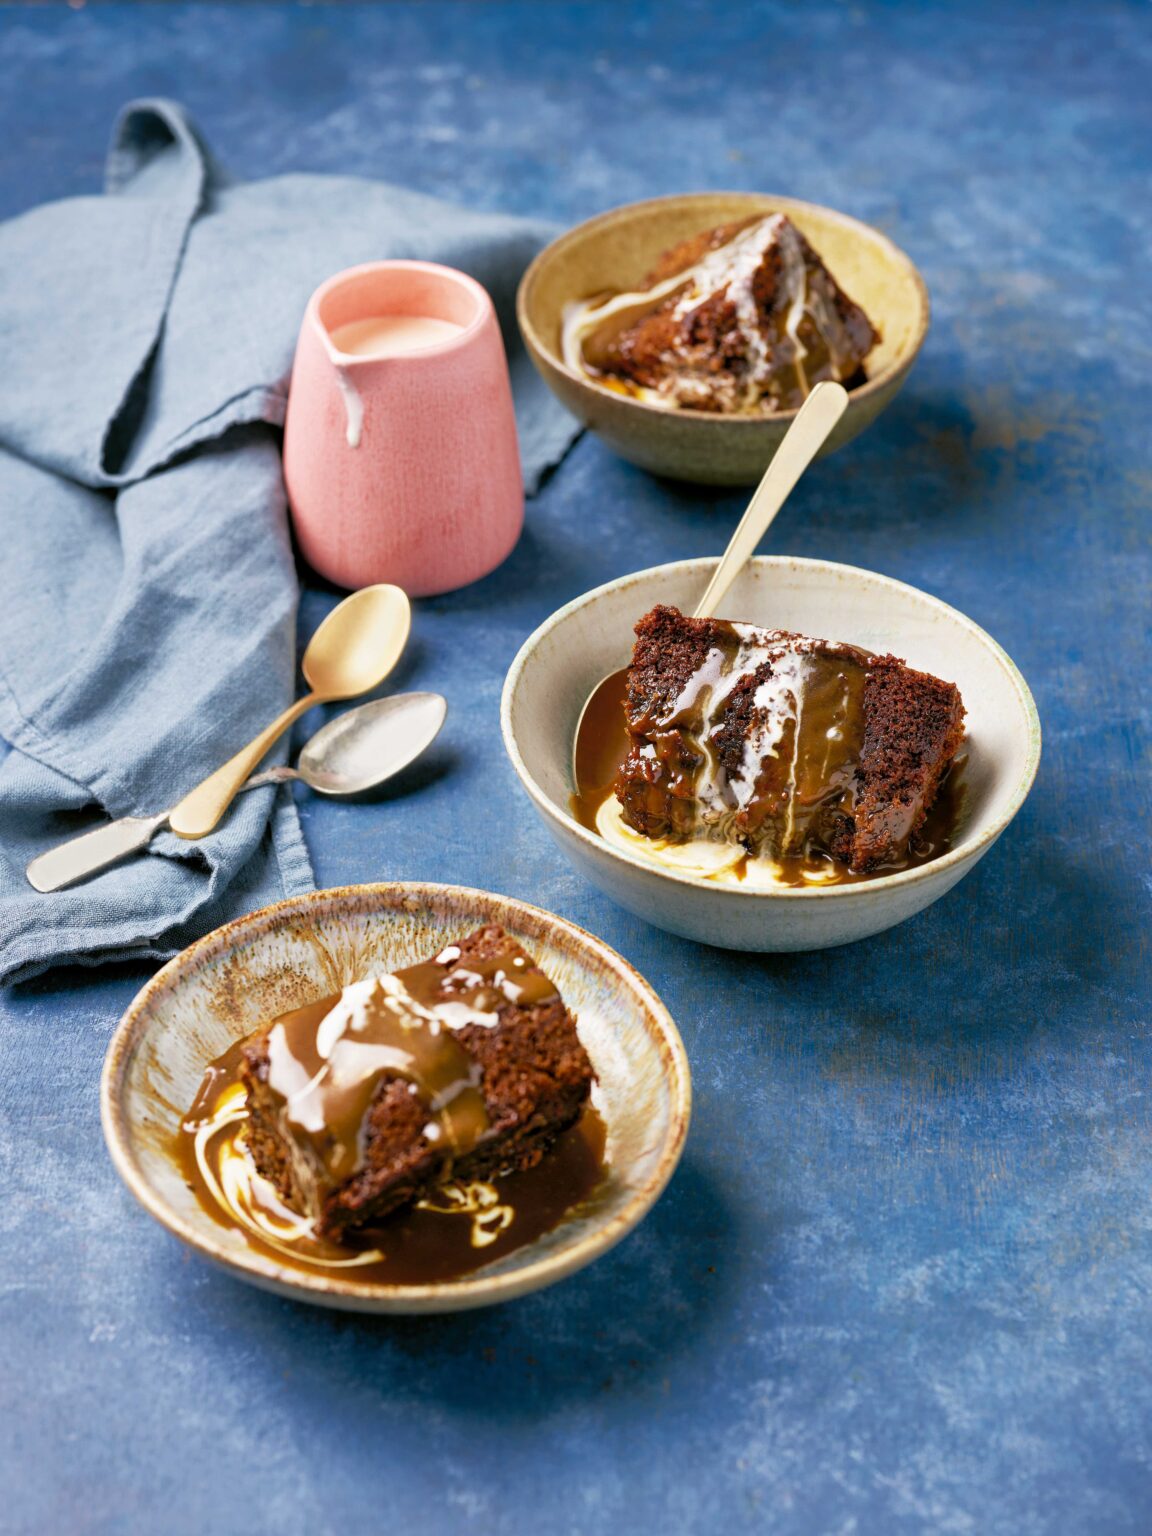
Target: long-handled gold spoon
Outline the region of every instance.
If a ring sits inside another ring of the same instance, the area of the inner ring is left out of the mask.
[[[783,438],[730,541],[693,615],[696,619],[713,616],[794,487],[836,425],[848,404],[848,392],[836,381],[817,382]],[[572,741],[572,783],[578,783],[576,753],[584,717],[603,690],[619,688],[619,670],[606,675],[591,692],[582,709]]]
[[[31,862],[26,873],[31,883],[42,891],[54,889],[145,845],[165,823],[182,838],[199,838],[212,831],[271,745],[304,713],[316,704],[351,698],[372,690],[388,676],[404,650],[410,627],[410,605],[403,590],[384,583],[355,592],[338,605],[316,630],[302,658],[302,671],[312,690],[258,734],[256,738],[167,812],[148,817],[123,818],[91,832]],[[67,854],[85,866],[76,873],[66,873],[60,861]]]

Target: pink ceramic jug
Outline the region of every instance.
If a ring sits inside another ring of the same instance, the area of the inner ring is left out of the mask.
[[[485,288],[460,271],[421,261],[387,261],[351,268],[327,280],[309,300],[297,346],[285,422],[284,472],[299,548],[313,569],[343,587],[392,582],[414,597],[446,592],[481,578],[497,566],[514,547],[523,524],[523,491],[507,362],[494,308]]]

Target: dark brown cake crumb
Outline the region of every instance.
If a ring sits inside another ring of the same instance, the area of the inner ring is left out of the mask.
[[[964,737],[964,708],[956,686],[907,667],[904,662],[890,655],[873,659],[864,687],[865,733],[859,760],[851,864],[865,871],[898,858],[912,835],[920,828]]]

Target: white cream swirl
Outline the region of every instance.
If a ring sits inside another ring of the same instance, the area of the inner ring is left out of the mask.
[[[807,866],[797,875],[788,876],[779,862],[765,855],[750,855],[741,844],[700,837],[680,842],[646,837],[632,829],[624,822],[616,795],[609,793],[596,814],[596,829],[605,842],[621,850],[638,855],[657,866],[675,873],[698,878],[712,884],[748,890],[793,889],[798,885],[817,886],[839,882],[843,874],[831,860]]]

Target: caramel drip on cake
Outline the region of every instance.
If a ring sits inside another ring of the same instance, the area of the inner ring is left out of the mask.
[[[281,1101],[284,1126],[296,1139],[306,1138],[332,1181],[348,1179],[362,1163],[362,1125],[382,1075],[406,1078],[423,1098],[434,1123],[424,1131],[429,1140],[443,1141],[455,1158],[467,1156],[490,1128],[479,1084],[479,1069],[452,1034],[468,1025],[498,1026],[501,1000],[529,1008],[556,998],[556,988],[540,971],[530,970],[522,956],[502,955],[473,960],[445,974],[445,966],[459,957],[459,949],[452,945],[437,958],[384,977],[352,984],[340,993],[275,1020],[268,1033],[268,1089]]]
[[[553,1001],[558,995],[556,987],[543,972],[530,966],[523,955],[511,953],[461,960],[460,946],[450,945],[434,959],[395,973],[410,996],[454,1028],[470,1023],[496,1024],[496,1011],[501,999],[517,1007],[533,1007]],[[450,965],[454,968],[446,973],[444,968]]]
[[[435,1126],[435,1141],[443,1137],[455,1157],[467,1155],[486,1132],[489,1123],[474,1063],[452,1035],[452,1028],[440,1009],[427,1007],[409,992],[400,974],[346,986],[342,993],[287,1014],[274,1023],[268,1033],[268,1089],[281,1104],[281,1118],[294,1141],[308,1143],[331,1180],[348,1179],[362,1165],[362,1126],[382,1075],[406,1078],[423,1099]],[[448,1006],[472,1019],[484,1010],[474,988]]]
[[[656,698],[648,710],[632,719],[632,735],[645,738],[638,755],[654,764],[652,799],[672,800],[676,836],[747,837],[782,858],[803,853],[820,819],[833,811],[853,812],[856,765],[863,737],[863,691],[868,657],[851,646],[823,647],[802,638],[758,632],[747,626],[715,621],[712,646],[669,705]],[[736,719],[746,726],[737,761],[733,762],[730,745]]]
[[[786,632],[717,620],[690,620],[673,608],[658,607],[637,624],[637,644],[627,676],[624,710],[630,746],[614,782],[623,828],[655,842],[714,846],[693,852],[660,855],[687,870],[717,864],[714,844],[734,845],[771,862],[838,860],[858,873],[907,864],[911,841],[931,807],[963,737],[963,703],[954,685],[907,667],[899,658]],[[601,808],[596,826],[608,836],[612,829]]]

